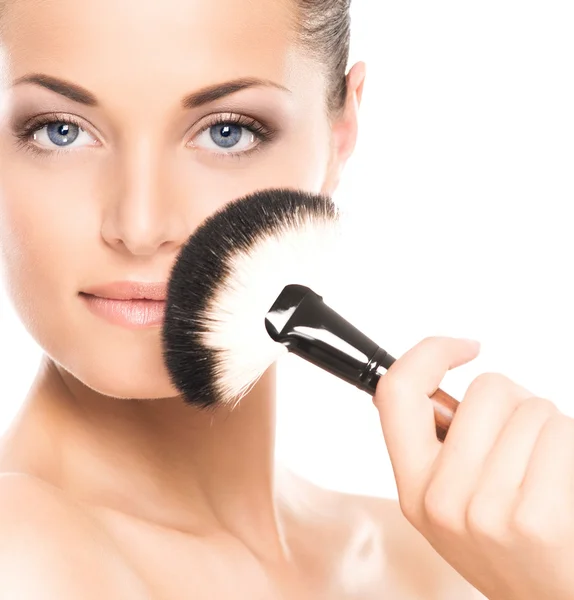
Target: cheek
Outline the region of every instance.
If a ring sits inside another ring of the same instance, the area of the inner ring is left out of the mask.
[[[198,168],[191,180],[190,187],[194,188],[196,197],[205,199],[205,205],[212,208],[224,198],[228,201],[259,189],[285,187],[302,189],[316,193],[320,192],[326,177],[330,158],[330,130],[327,123],[319,119],[306,119],[305,122],[282,133],[280,137],[250,157],[237,160],[231,159],[223,161],[219,167],[210,162],[210,168]]]
[[[6,291],[26,329],[41,346],[47,348],[65,335],[66,321],[70,301],[74,299],[82,272],[82,262],[90,258],[86,241],[89,221],[94,221],[94,215],[89,213],[91,204],[83,197],[82,188],[72,174],[64,177],[55,169],[27,166],[18,161],[11,161],[10,168],[3,171],[0,181],[0,242]]]
[[[270,154],[269,167],[265,173],[261,174],[264,186],[273,187],[295,187],[313,192],[319,192],[326,177],[330,155],[330,130],[326,121],[322,119],[306,119],[305,124],[297,128],[281,146],[281,150]]]
[[[74,264],[86,252],[81,242],[86,233],[86,220],[90,205],[86,200],[73,175],[63,177],[53,169],[51,174],[49,169],[26,168],[22,165],[14,165],[2,175],[0,192],[1,230],[1,242],[9,288],[17,293],[23,289],[31,289],[54,300],[56,292],[66,292],[67,277],[74,277]],[[23,293],[17,301],[30,300]]]

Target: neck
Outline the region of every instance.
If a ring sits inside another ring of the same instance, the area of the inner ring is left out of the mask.
[[[52,456],[58,457],[57,472],[61,473],[61,485],[77,498],[92,505],[117,510],[166,527],[191,532],[224,530],[242,541],[256,554],[270,561],[289,559],[277,513],[274,488],[275,398],[276,369],[273,364],[234,410],[225,406],[210,414],[185,404],[180,397],[149,400],[126,400],[103,396],[86,386],[45,356],[26,404],[25,410],[41,419],[43,429],[50,426],[56,448],[52,448]]]

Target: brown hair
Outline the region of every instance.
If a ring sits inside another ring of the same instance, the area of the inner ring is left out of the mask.
[[[350,8],[351,0],[294,0],[297,6],[297,33],[300,40],[325,69],[327,83],[327,110],[331,116],[337,114],[344,106],[347,92],[346,79],[346,69],[349,56],[351,19],[350,14]]]

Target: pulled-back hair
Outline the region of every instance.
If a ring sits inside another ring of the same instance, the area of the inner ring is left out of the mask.
[[[292,0],[296,3],[297,17],[296,23],[298,37],[319,63],[324,66],[327,83],[327,110],[332,115],[337,113],[343,108],[347,92],[346,83],[346,69],[349,56],[350,40],[350,28],[351,24],[350,9],[351,0]]]

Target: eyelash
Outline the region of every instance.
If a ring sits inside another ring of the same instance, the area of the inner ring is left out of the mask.
[[[205,125],[196,135],[200,134],[214,126],[231,124],[240,126],[251,132],[259,139],[259,143],[251,149],[237,152],[211,152],[216,158],[227,159],[241,159],[261,150],[264,145],[272,141],[277,133],[276,129],[263,125],[251,117],[229,113],[218,115],[210,122]],[[87,132],[79,120],[70,115],[60,116],[56,113],[43,115],[20,127],[14,132],[18,147],[35,155],[44,157],[70,153],[72,150],[46,149],[36,146],[30,142],[31,136],[45,126],[53,123],[66,124],[72,124]]]

